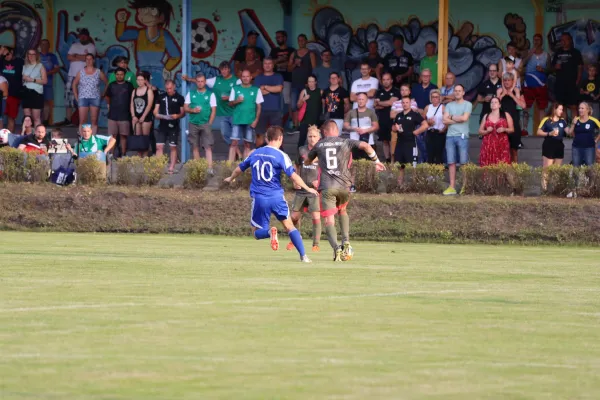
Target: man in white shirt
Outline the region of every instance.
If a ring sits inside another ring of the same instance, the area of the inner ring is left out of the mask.
[[[65,98],[66,112],[64,124],[70,124],[70,120],[75,104],[74,105],[75,100],[72,85],[73,81],[80,71],[85,68],[85,59],[87,54],[97,55],[96,48],[90,36],[90,34],[87,28],[84,28],[79,31],[79,41],[72,44],[68,52],[67,58],[70,64],[69,67],[67,83],[65,87]]]
[[[371,68],[367,62],[363,62],[360,67],[361,77],[353,82],[351,88],[350,100],[354,103],[353,107],[354,109],[358,108],[357,93],[366,93],[368,97],[366,107],[369,109],[374,110],[374,100],[379,84],[377,78],[371,76]]]

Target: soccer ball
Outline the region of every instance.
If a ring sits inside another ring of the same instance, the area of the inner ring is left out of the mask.
[[[198,58],[204,58],[210,56],[213,52],[216,46],[217,40],[217,32],[215,27],[211,21],[204,19],[197,19],[192,22],[191,43],[193,55]]]
[[[353,259],[354,253],[353,249],[349,244],[348,246],[345,250],[342,255],[342,261],[349,261]]]
[[[0,143],[1,145],[5,145],[8,144],[8,138],[11,133],[9,130],[5,129],[1,129],[0,132]]]

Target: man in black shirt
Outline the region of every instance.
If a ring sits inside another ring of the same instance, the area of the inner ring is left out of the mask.
[[[342,132],[345,114],[350,109],[349,94],[343,87],[339,86],[340,78],[338,72],[332,72],[330,75],[330,86],[323,92],[322,96],[323,106],[326,114],[325,119],[331,119],[335,121],[338,126],[339,132]]]
[[[393,42],[394,50],[384,58],[383,63],[381,67],[384,71],[391,72],[394,82],[394,86],[399,88],[404,83],[409,83],[413,74],[413,69],[414,61],[412,55],[403,49],[404,43],[404,39],[401,35],[396,35]]]
[[[583,59],[580,51],[573,47],[573,40],[570,34],[565,32],[561,37],[561,49],[556,51],[552,60],[552,64],[556,72],[555,93],[556,101],[571,109],[571,119],[576,116],[576,110],[579,97],[579,86],[581,82],[583,65]]]
[[[15,130],[15,120],[18,116],[21,99],[21,93],[23,86],[23,76],[22,74],[24,63],[23,59],[15,56],[13,48],[1,46],[0,51],[0,74],[5,77],[8,83],[8,96],[6,100],[6,108],[4,112],[8,119],[7,129],[13,133]]]
[[[50,147],[50,138],[46,134],[46,129],[44,125],[37,125],[33,133],[28,135],[23,139],[18,148],[19,150],[24,152],[29,153],[40,155],[47,155],[48,151]]]
[[[377,91],[375,96],[374,105],[379,122],[378,139],[383,142],[384,154],[387,162],[391,162],[392,149],[390,147],[391,133],[393,122],[390,115],[391,108],[394,102],[398,101],[400,98],[400,94],[399,90],[393,87],[393,82],[391,73],[387,72],[382,75],[382,87]]]
[[[396,115],[393,129],[398,132],[398,138],[395,151],[395,162],[401,163],[401,169],[398,178],[398,184],[402,186],[404,178],[404,168],[406,164],[415,163],[417,158],[416,136],[420,135],[428,129],[427,121],[418,113],[411,109],[411,101],[410,97],[402,97],[402,111]]]
[[[235,69],[237,71],[241,63],[245,62],[246,56],[246,48],[254,48],[256,54],[261,61],[263,60],[265,56],[263,48],[258,47],[257,42],[259,35],[255,30],[250,30],[247,35],[247,45],[241,46],[236,50],[233,57]]]
[[[132,117],[130,111],[131,98],[134,88],[132,84],[124,80],[126,72],[124,68],[119,67],[115,71],[115,76],[116,80],[108,85],[106,89],[105,96],[106,103],[109,108],[108,115],[108,133],[116,139],[120,141],[122,156],[126,155],[127,149],[127,137],[131,131],[131,123]]]
[[[291,72],[288,71],[288,64],[290,56],[295,50],[294,48],[287,46],[288,35],[286,31],[282,30],[276,32],[276,40],[278,47],[273,48],[271,51],[270,56],[275,62],[275,71],[283,76],[284,82],[282,94],[283,96],[284,104],[289,105],[291,100]]]
[[[180,120],[185,115],[184,108],[185,99],[176,90],[174,81],[168,79],[165,83],[165,92],[161,94],[156,102],[154,113],[155,118],[160,121],[156,135],[156,155],[161,157],[164,153],[164,146],[167,142],[170,147],[170,155],[169,174],[172,174],[177,160],[177,146],[180,134]]]
[[[489,75],[489,79],[481,83],[478,88],[478,95],[476,101],[482,104],[482,110],[480,114],[479,122],[481,123],[483,116],[489,113],[491,109],[490,107],[490,103],[493,97],[496,96],[498,89],[502,89],[502,82],[498,75],[498,65],[491,63],[488,68]],[[477,105],[474,103],[473,108]]]

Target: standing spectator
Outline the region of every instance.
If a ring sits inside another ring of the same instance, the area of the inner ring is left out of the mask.
[[[287,45],[288,37],[286,30],[281,30],[276,32],[276,38],[277,46],[271,50],[270,57],[274,60],[275,66],[275,71],[283,77],[284,81],[282,94],[285,107],[284,110],[288,111],[291,100],[291,74],[288,70],[289,59],[291,55],[295,50],[295,49]]]
[[[374,110],[374,100],[379,84],[378,79],[371,76],[371,70],[367,62],[362,62],[360,68],[361,77],[353,82],[351,86],[350,100],[354,103],[353,107],[354,109],[358,108],[357,93],[364,93],[367,95],[368,99],[366,106],[370,109]]]
[[[340,78],[338,72],[332,72],[330,75],[330,85],[323,93],[322,97],[323,103],[323,108],[325,112],[325,120],[331,119],[337,124],[339,133],[341,133],[343,128],[345,114],[347,113],[350,108],[349,98],[349,94],[346,89],[340,86]]]
[[[498,90],[502,88],[502,82],[498,75],[498,64],[489,64],[488,70],[489,78],[483,82],[479,85],[478,90],[477,102],[482,104],[479,123],[480,121],[480,124],[484,116],[490,112],[491,108],[490,104],[492,99],[497,96]]]
[[[344,123],[344,127],[346,131],[350,132],[350,139],[365,142],[374,146],[374,132],[378,132],[379,126],[377,116],[374,110],[367,107],[368,97],[366,93],[362,92],[357,94],[356,100],[357,107],[349,111],[345,116]],[[354,149],[352,155],[352,159],[357,160],[370,158],[365,151],[358,149]],[[353,193],[356,192],[354,181],[354,173],[352,179],[352,185],[349,192]]]
[[[542,188],[545,191],[547,187],[547,168],[551,165],[561,165],[564,158],[564,145],[563,140],[567,127],[567,123],[563,117],[564,107],[561,103],[555,103],[550,109],[548,115],[540,123],[537,133],[537,135],[545,137],[542,148],[543,161]]]
[[[107,79],[103,72],[99,69],[95,67],[95,57],[92,53],[85,55],[86,65],[78,74],[73,81],[73,89],[77,103],[79,107],[79,120],[80,126],[87,122],[89,111],[93,134],[96,134],[98,129],[98,118],[101,101],[100,86],[101,81],[107,84]]]
[[[219,123],[221,134],[227,145],[231,145],[231,141],[233,108],[229,104],[229,99],[231,91],[235,85],[242,83],[236,77],[232,75],[229,63],[227,61],[223,61],[219,66],[219,68],[221,75],[207,80],[207,87],[211,89],[215,95],[217,102],[217,110],[216,115]],[[236,156],[241,159],[241,153],[237,147]]]
[[[447,129],[443,122],[443,117],[445,109],[444,105],[441,102],[441,92],[437,89],[433,89],[430,93],[430,104],[425,107],[424,113],[428,126],[426,143],[427,147],[427,153],[428,157],[427,162],[431,164],[444,164],[444,154],[446,139],[446,131]]]
[[[280,74],[274,72],[274,61],[269,56],[263,60],[263,73],[255,78],[254,84],[260,89],[264,101],[261,107],[260,119],[257,126],[256,141],[256,147],[262,146],[264,142],[264,136],[269,126],[280,126],[282,122],[281,103],[281,94],[283,90],[284,79]]]
[[[595,116],[599,116],[600,112],[599,102],[600,100],[600,81],[597,76],[597,67],[594,63],[587,66],[588,74],[587,79],[582,82],[580,89],[580,100],[583,102],[587,102],[592,108],[592,114]]]
[[[135,74],[129,70],[129,59],[123,56],[119,56],[115,58],[115,63],[117,66],[117,68],[123,68],[126,72],[124,81],[132,84],[134,88],[137,88],[137,80]],[[110,73],[108,77],[108,84],[112,83],[112,82],[116,81],[116,70]]]
[[[150,146],[152,154],[156,154],[156,143],[155,126],[154,109],[158,101],[160,92],[157,87],[153,85],[151,81],[152,77],[149,71],[141,71],[141,73],[144,77],[146,82],[146,86],[151,90],[153,94],[152,111],[151,110],[152,118],[152,126],[150,130]]]
[[[87,65],[87,61],[86,57],[89,53],[94,59],[96,55],[96,48],[90,37],[89,32],[85,27],[79,31],[79,41],[72,44],[68,52],[67,59],[69,62],[68,78],[65,87],[65,96],[66,114],[64,124],[71,124],[71,119],[73,110],[76,106],[74,102],[77,97],[76,90],[73,85],[73,83],[80,73]]]
[[[384,62],[383,58],[379,54],[378,45],[377,41],[370,41],[368,47],[368,53],[367,57],[362,61],[367,63],[371,70],[371,75],[377,78],[377,80],[381,80],[381,76],[383,67],[382,68]]]
[[[3,111],[4,111],[2,106],[8,96],[9,90],[8,86],[8,82],[5,77],[0,74],[0,94],[2,97],[0,100],[0,129],[3,129]]]
[[[575,116],[577,104],[579,99],[579,89],[582,77],[583,63],[581,52],[573,47],[573,40],[571,34],[564,32],[561,37],[561,42],[562,48],[555,52],[552,60],[552,64],[556,73],[555,90],[555,94],[556,102],[560,103],[571,110],[571,117]],[[566,111],[563,117],[567,118]]]
[[[510,144],[511,154],[511,162],[516,163],[518,162],[518,151],[522,146],[521,137],[520,114],[519,107],[524,108],[525,106],[525,100],[522,95],[517,98],[514,88],[514,76],[509,73],[505,73],[502,79],[502,88],[498,90],[497,95],[500,99],[501,109],[512,117],[514,129],[508,136]]]
[[[432,72],[428,69],[421,70],[420,79],[420,83],[413,84],[411,91],[419,109],[417,111],[424,117],[425,115],[424,110],[430,101],[430,94],[431,90],[437,89],[437,86],[431,83]],[[427,140],[427,131],[415,137],[419,153],[418,156],[418,162],[423,163],[427,161],[428,157],[426,142]]]
[[[405,97],[409,97],[411,100],[411,109],[418,112],[418,106],[416,100],[412,97],[412,93],[411,88],[409,84],[402,84],[400,87],[400,99],[392,104],[391,112],[391,118],[394,119],[397,113],[401,112],[403,110],[401,98]],[[392,149],[394,148],[392,145]]]
[[[236,76],[241,79],[241,74],[243,70],[249,70],[253,81],[258,75],[262,74],[262,66],[261,59],[257,58],[256,48],[247,47],[245,53],[245,60],[241,63],[236,63],[237,70],[236,71]]]
[[[420,61],[420,70],[421,75],[425,69],[429,69],[431,73],[431,83],[437,87],[438,83],[438,56],[436,52],[436,43],[432,41],[428,41],[425,46],[425,50],[426,54]]]
[[[41,62],[46,70],[47,82],[43,87],[44,107],[42,114],[42,118],[45,125],[50,124],[53,120],[54,99],[53,80],[54,75],[60,71],[60,66],[56,55],[50,51],[50,44],[47,39],[43,39],[40,44],[41,53],[40,51]]]
[[[32,134],[34,130],[33,118],[29,115],[25,115],[22,120],[21,127],[21,135],[24,136]]]
[[[404,83],[410,83],[414,69],[414,61],[412,55],[408,52],[404,50],[404,37],[400,35],[395,35],[393,42],[394,50],[385,57],[383,63],[380,68],[381,68],[385,71],[391,72],[394,80],[394,86],[399,87]]]
[[[41,62],[39,53],[34,49],[27,50],[27,56],[23,68],[22,78],[23,80],[23,92],[22,101],[24,115],[32,115],[34,122],[34,126],[40,125],[44,106],[43,88],[47,81],[46,70]]]
[[[502,163],[510,164],[511,161],[509,140],[507,135],[514,131],[513,120],[509,113],[500,110],[500,100],[494,96],[490,102],[490,112],[484,115],[480,124],[479,135],[483,137],[480,153],[479,161],[480,167]]]
[[[21,101],[21,94],[23,86],[23,72],[24,62],[21,58],[15,57],[13,48],[7,47],[2,47],[2,54],[3,57],[0,62],[1,73],[6,79],[8,83],[8,96],[6,99],[6,108],[5,113],[8,119],[7,129],[11,132],[14,132],[15,128],[15,120],[19,113],[19,109]]]
[[[288,69],[291,73],[292,79],[291,103],[293,115],[293,121],[294,129],[299,126],[297,105],[300,92],[305,88],[308,78],[311,74],[314,68],[317,66],[315,54],[313,53],[306,47],[308,42],[307,36],[301,33],[298,37],[298,49],[292,53],[289,60]]]
[[[447,72],[445,76],[445,84],[440,90],[442,97],[442,103],[446,105],[447,104],[455,100],[454,92],[455,86],[455,74],[451,72]]]
[[[514,69],[517,70],[521,69],[522,59],[518,57],[518,50],[516,46],[513,42],[508,42],[506,56],[507,57],[502,58],[499,64],[499,75],[502,76],[507,72],[508,72],[506,64],[506,58],[510,57],[514,58]],[[515,83],[516,85],[516,80]]]
[[[234,161],[239,141],[244,140],[244,152],[243,157],[247,158],[251,149],[251,144],[255,142],[255,129],[258,123],[261,112],[261,105],[264,101],[261,90],[251,84],[251,73],[247,70],[242,71],[241,85],[236,85],[231,91],[229,101],[229,106],[234,107],[233,114],[233,119],[232,140],[229,151],[229,161]]]
[[[504,75],[509,74],[513,76],[512,84],[513,86],[506,89],[511,92],[514,92],[517,97],[520,97],[521,93],[520,77],[515,67],[515,58],[511,56],[507,56],[504,60],[505,64]]]
[[[200,147],[202,146],[205,151],[209,175],[214,175],[213,166],[212,148],[214,144],[214,138],[212,130],[212,125],[216,115],[216,110],[217,104],[215,94],[206,89],[206,77],[202,74],[198,74],[195,79],[196,86],[197,90],[192,90],[186,95],[184,105],[184,111],[189,114],[188,140],[192,148],[193,156],[194,161],[200,159]]]
[[[332,54],[329,49],[326,49],[321,52],[321,57],[322,61],[321,65],[313,69],[313,74],[316,76],[319,89],[324,90],[329,86],[330,82],[329,81],[332,72],[340,73],[334,69],[331,64]],[[339,83],[342,84],[342,82]]]
[[[392,105],[394,102],[398,101],[400,97],[400,93],[397,89],[393,87],[393,79],[391,73],[385,72],[382,76],[382,87],[377,91],[374,102],[374,105],[379,122],[378,139],[383,142],[384,155],[388,164],[392,159],[392,153],[394,149],[391,149],[390,145],[392,128],[393,122],[390,114]]]
[[[164,154],[164,145],[169,143],[170,151],[170,160],[168,174],[173,174],[175,165],[177,161],[177,147],[180,135],[180,120],[185,116],[184,107],[185,99],[176,90],[175,82],[172,80],[165,81],[165,92],[159,95],[154,110],[154,116],[159,122],[158,129],[156,133],[156,155],[160,157]]]
[[[299,148],[306,145],[306,141],[310,125],[318,126],[322,110],[323,109],[321,100],[323,92],[317,85],[317,80],[316,76],[312,75],[308,79],[307,86],[301,93],[298,102],[298,108],[301,109],[306,102],[306,107],[303,118],[301,119],[300,130],[300,134],[298,144]]]
[[[409,165],[414,163],[417,144],[416,140],[418,136],[425,132],[428,128],[428,124],[421,114],[411,109],[411,102],[409,97],[403,97],[401,101],[403,110],[397,114],[394,121],[394,129],[398,134],[398,139],[394,154],[395,162],[402,164],[398,179],[398,184],[402,186],[404,179],[404,169],[407,164]]]
[[[468,152],[469,130],[469,120],[472,110],[472,104],[464,99],[465,90],[461,84],[456,84],[454,88],[455,101],[448,103],[445,108],[443,123],[448,126],[446,141],[446,147],[447,161],[449,168],[449,187],[442,193],[445,195],[456,195],[456,176],[457,164],[462,165],[468,163],[469,156]]]
[[[550,56],[543,48],[543,37],[539,34],[535,34],[533,40],[534,47],[523,61],[525,77],[523,91],[526,103],[526,107],[523,112],[523,135],[526,136],[526,130],[529,125],[529,109],[537,102],[539,114],[539,120],[543,119],[548,105],[548,97],[547,80],[550,63]]]
[[[115,71],[116,81],[109,84],[105,92],[105,98],[108,109],[108,134],[116,139],[120,139],[121,155],[125,156],[127,152],[127,137],[131,131],[131,125],[132,119],[130,103],[133,93],[135,89],[131,83],[125,81],[126,70],[120,67]]]
[[[153,116],[152,112],[154,105],[154,93],[151,87],[147,84],[146,76],[141,72],[139,72],[136,77],[137,88],[133,92],[131,98],[130,112],[132,116],[132,124],[133,132],[137,135],[149,136],[153,126]],[[147,155],[149,151],[143,151],[138,154],[142,157]]]
[[[595,139],[596,135],[600,129],[600,121],[591,116],[592,110],[591,106],[586,102],[580,102],[578,109],[579,116],[573,120],[569,132],[575,136],[572,145],[572,156],[573,166],[578,167],[584,165],[590,166],[594,163],[595,157]]]
[[[255,48],[256,56],[259,60],[263,59],[265,55],[263,49],[257,45],[257,40],[259,36],[258,32],[254,30],[250,30],[247,34],[247,45],[241,46],[235,52],[233,57],[234,63],[234,70],[236,71],[240,68],[240,64],[246,61],[247,51],[248,48]]]

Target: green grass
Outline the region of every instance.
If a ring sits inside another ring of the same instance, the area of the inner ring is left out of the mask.
[[[326,242],[311,266],[299,263],[295,252],[272,252],[267,241],[226,237],[20,233],[3,232],[0,250],[0,399],[305,399],[595,399],[600,398],[600,251],[593,248],[364,243],[355,243],[355,261],[332,264]]]

